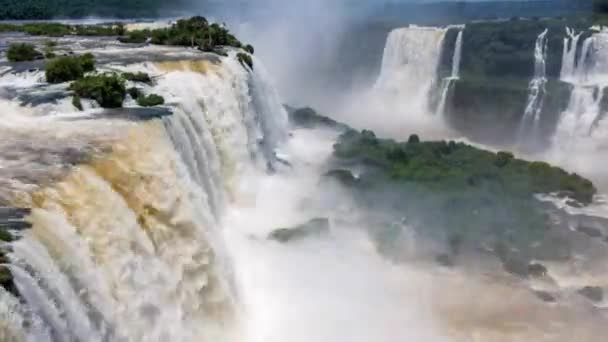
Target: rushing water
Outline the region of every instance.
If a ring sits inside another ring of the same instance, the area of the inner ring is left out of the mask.
[[[543,108],[544,98],[546,91],[545,86],[547,82],[546,68],[547,50],[547,37],[548,29],[545,29],[538,37],[535,44],[534,57],[534,76],[529,85],[529,94],[524,114],[521,121],[518,136],[519,142],[524,144],[532,142],[536,139],[538,139],[540,118]]]
[[[450,90],[454,82],[460,78],[460,66],[462,54],[463,32],[464,28],[458,32],[456,40],[455,45],[454,51],[452,59],[452,66],[451,73],[448,77],[443,79],[439,94],[440,97],[439,100],[436,113],[440,116],[444,116],[446,108],[447,101]]]

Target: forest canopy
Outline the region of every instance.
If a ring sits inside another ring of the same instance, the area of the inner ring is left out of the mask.
[[[159,0],[0,0],[0,20],[12,19],[16,20],[37,19],[68,18],[79,18],[91,16],[125,18],[134,17],[154,17],[159,15],[159,9],[169,2]],[[171,7],[175,6],[177,2],[171,1]]]

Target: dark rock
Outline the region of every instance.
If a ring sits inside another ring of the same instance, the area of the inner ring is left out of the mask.
[[[603,234],[601,230],[597,228],[585,226],[579,226],[577,229],[577,231],[587,235],[592,238],[599,238],[603,236]]]
[[[521,258],[519,258],[514,256],[510,256],[502,260],[504,270],[514,275],[521,277],[529,277],[529,266],[527,261]]]
[[[29,208],[18,208],[4,207],[0,207],[0,220],[5,219],[21,219],[23,218],[31,213],[31,209]]]
[[[320,236],[329,233],[330,227],[329,220],[326,218],[315,218],[305,223],[292,228],[283,228],[275,230],[268,236],[268,240],[273,240],[284,243],[300,240],[313,236]]]
[[[595,303],[600,302],[603,300],[604,294],[603,289],[600,287],[592,286],[588,286],[579,290],[578,293],[583,296]]]
[[[575,200],[569,200],[565,203],[569,206],[575,208],[583,208],[584,206],[583,204]]]
[[[456,264],[455,263],[452,256],[447,254],[444,254],[437,256],[435,259],[438,264],[445,267],[452,267]]]
[[[322,127],[334,129],[342,131],[348,130],[350,128],[346,125],[338,122],[325,116],[318,114],[314,109],[307,107],[298,109],[286,106],[289,116],[289,121],[295,126],[306,128],[313,128]]]
[[[546,276],[548,272],[547,268],[543,265],[538,263],[532,263],[528,265],[528,272],[529,276],[536,277],[542,277]]]
[[[19,230],[23,230],[32,228],[32,227],[31,223],[23,221],[0,221],[0,229]]]
[[[534,291],[534,294],[540,299],[545,302],[550,303],[555,303],[556,301],[556,299],[554,295],[545,291]]]
[[[336,170],[332,170],[328,172],[324,175],[325,177],[337,180],[337,181],[343,185],[348,186],[352,186],[356,184],[358,180],[352,173],[350,170],[342,169],[338,169]]]

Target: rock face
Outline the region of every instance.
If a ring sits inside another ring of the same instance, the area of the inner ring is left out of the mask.
[[[27,208],[0,207],[0,264],[9,264],[10,261],[6,254],[10,247],[6,244],[14,241],[19,238],[19,232],[25,229],[31,228],[31,224],[26,221],[26,217],[30,214],[31,210]],[[19,295],[16,287],[13,281],[12,275],[8,267],[4,266],[0,266],[0,286],[17,296]]]
[[[273,240],[282,243],[286,243],[304,239],[311,237],[318,237],[329,233],[330,229],[330,224],[328,218],[315,218],[305,223],[292,228],[283,228],[275,230],[268,236],[268,240]]]
[[[313,109],[309,107],[299,108],[294,108],[287,106],[286,108],[288,112],[289,118],[290,123],[296,127],[305,128],[326,128],[335,129],[340,131],[344,131],[349,129],[348,125],[343,124],[325,116],[319,114]]]
[[[591,301],[597,303],[603,301],[604,296],[604,292],[602,288],[600,287],[591,286],[587,286],[579,290],[578,293],[585,297]]]

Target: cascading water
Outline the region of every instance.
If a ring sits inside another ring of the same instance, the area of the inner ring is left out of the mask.
[[[518,135],[518,140],[520,144],[525,144],[532,141],[537,137],[538,139],[540,118],[543,107],[546,90],[545,86],[547,82],[546,71],[546,63],[548,42],[547,37],[548,29],[545,29],[538,37],[536,41],[534,53],[534,76],[529,85],[529,93],[525,111],[520,124]]]
[[[406,28],[396,29],[389,34],[384,52],[381,72],[375,86],[375,90],[385,96],[388,100],[406,108],[414,115],[425,116],[432,112],[429,107],[429,99],[437,73],[440,57],[441,49],[447,30],[443,28],[411,26]]]
[[[440,90],[440,96],[436,112],[438,116],[444,116],[448,95],[453,83],[459,79],[460,75],[460,65],[462,54],[463,33],[464,29],[461,29],[458,34],[456,39],[454,52],[452,60],[452,68],[450,76],[442,80],[442,84]]]
[[[47,162],[59,163],[57,181],[18,185],[12,181],[10,192],[11,205],[33,208],[29,218],[33,229],[24,232],[23,237],[8,246],[11,274],[25,305],[2,300],[0,318],[8,327],[0,326],[0,337],[9,336],[3,340],[108,341],[234,341],[239,333],[239,316],[231,270],[221,237],[221,216],[240,190],[238,176],[258,168],[263,173],[278,146],[286,137],[286,114],[273,88],[267,82],[261,64],[256,61],[254,71],[245,69],[232,54],[220,61],[191,59],[110,66],[104,68],[147,72],[157,78],[154,86],[143,86],[143,91],[163,94],[174,114],[163,119],[143,122],[97,118],[98,110],[64,113],[61,102],[51,116],[36,117],[17,114],[19,130],[27,137],[44,136],[49,132],[64,140],[54,153],[65,158],[74,153],[76,140],[99,148],[86,162],[71,167],[70,162],[46,158]],[[80,119],[78,126],[72,124],[64,118]],[[18,107],[25,113],[37,108]],[[6,161],[0,161],[5,176]],[[33,145],[29,151],[40,153]],[[53,139],[44,142],[53,147]],[[2,290],[1,297],[11,295]]]
[[[606,133],[601,106],[604,95],[604,91],[608,85],[608,33],[601,32],[592,35],[583,42],[580,55],[571,76],[567,73],[564,79],[572,84],[573,88],[567,108],[561,115],[553,140],[554,153],[560,155],[562,159],[580,149],[592,149],[599,144]]]
[[[577,33],[572,29],[566,26],[566,33],[567,37],[564,38],[563,50],[560,77],[561,80],[566,82],[571,80],[574,75],[576,64],[576,55],[577,51],[578,43],[583,32]]]

